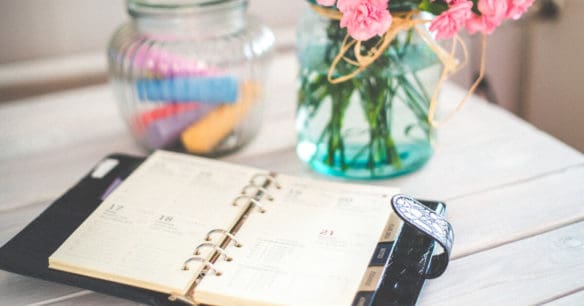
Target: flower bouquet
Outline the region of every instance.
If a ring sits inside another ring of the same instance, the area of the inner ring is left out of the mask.
[[[457,52],[467,53],[458,33],[463,29],[470,33],[490,34],[505,20],[518,18],[533,4],[532,0],[308,0],[312,9],[300,23],[298,33],[298,47],[300,66],[300,86],[298,98],[297,121],[298,140],[297,155],[314,169],[321,173],[352,178],[385,178],[411,172],[425,164],[432,154],[432,142],[436,125],[434,118],[438,94],[443,81],[463,65],[456,58]],[[452,40],[452,48],[447,51],[434,40]],[[479,81],[478,79],[469,90],[467,97],[471,95]],[[480,80],[484,71],[484,57],[481,66]]]

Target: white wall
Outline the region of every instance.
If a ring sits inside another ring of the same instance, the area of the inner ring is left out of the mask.
[[[3,46],[0,50],[0,63],[50,56],[57,56],[69,53],[89,52],[93,50],[104,49],[108,39],[115,28],[125,17],[124,1],[120,0],[94,1],[88,0],[52,0],[48,1],[28,0],[5,0],[0,2],[0,40]]]
[[[532,23],[528,33],[529,39],[529,46],[525,55],[529,62],[525,75],[526,80],[524,113],[527,119],[548,132],[584,152],[584,33],[582,27],[584,23],[584,0],[566,0],[564,8],[557,20],[545,22],[541,21]]]
[[[108,0],[104,1],[88,0],[1,0],[0,5],[0,39],[2,47],[0,49],[0,64],[49,56],[60,56],[64,54],[87,52],[104,50],[108,40],[115,28],[128,19],[124,0]],[[286,1],[262,0],[250,0],[250,13],[258,16],[272,27],[278,27],[294,25],[298,17],[306,7],[305,1],[300,0]]]

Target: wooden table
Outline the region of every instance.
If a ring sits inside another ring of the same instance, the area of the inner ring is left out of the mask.
[[[435,155],[421,171],[395,179],[371,182],[376,184],[400,187],[405,192],[421,198],[444,200],[448,205],[448,214],[456,233],[452,262],[443,277],[427,282],[420,299],[420,305],[534,304],[569,305],[584,305],[584,155],[503,110],[475,97],[451,122],[439,131],[439,139]],[[68,91],[0,105],[0,244],[5,243],[94,165],[101,157],[113,152],[119,152],[143,155],[147,153],[134,143],[119,116],[109,86],[100,86]],[[295,143],[294,118],[296,62],[292,53],[285,52],[276,56],[268,89],[267,113],[264,126],[257,138],[242,150],[223,159],[228,161],[265,168],[284,173],[318,177],[296,158],[294,148]],[[132,305],[132,302],[71,287],[0,271],[0,305],[43,304],[73,305],[86,304]],[[457,87],[449,84],[444,88],[442,100],[448,109],[464,92]]]

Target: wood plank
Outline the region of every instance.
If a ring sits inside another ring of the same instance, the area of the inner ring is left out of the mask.
[[[566,295],[548,302],[543,303],[542,305],[551,306],[581,306],[584,302],[584,285],[583,283],[583,287],[579,290],[571,294]]]
[[[4,211],[43,201],[52,201],[63,193],[83,176],[100,160],[105,156],[114,152],[125,152],[133,154],[144,154],[137,146],[130,150],[133,141],[129,138],[123,137],[106,137],[104,138],[93,138],[64,149],[35,156],[27,156],[20,158],[13,158],[0,164],[0,176],[2,180],[0,187],[0,210]]]
[[[107,295],[96,293],[88,290],[84,290],[74,287],[18,275],[0,270],[0,295],[2,298],[1,304],[4,305],[100,305],[140,305],[139,303]]]
[[[61,297],[48,300],[38,303],[33,304],[30,306],[53,305],[66,306],[89,305],[103,305],[120,306],[141,305],[141,304],[127,300],[111,296],[100,294],[94,292],[88,291],[80,291],[80,292],[66,296]]]
[[[420,305],[500,305],[508,304],[521,305],[534,304],[555,295],[559,292],[566,292],[583,286],[584,259],[584,221],[576,224],[477,254],[452,261],[447,271],[441,278],[427,283],[420,299]]]
[[[26,206],[17,208],[9,211],[0,211],[0,246],[4,245],[4,244],[21,230],[27,224],[35,217],[41,213],[52,201],[42,201],[44,202],[35,203],[31,205]]]
[[[46,301],[46,300],[79,292],[81,290],[77,288],[37,279],[26,277],[0,270],[0,295],[1,299],[0,304],[5,305],[26,305]]]
[[[580,221],[584,221],[584,189],[581,184],[584,180],[584,165],[566,171],[507,186],[494,190],[472,195],[447,202],[448,208],[448,217],[453,225],[456,234],[453,254],[454,258],[471,254],[492,248],[498,245],[521,239]]]
[[[0,108],[0,130],[1,128],[0,140],[3,145],[0,154],[0,161],[6,162],[13,158],[21,158],[25,156],[38,156],[59,148],[66,148],[83,143],[88,139],[99,138],[110,136],[127,137],[124,124],[117,112],[111,91],[102,85],[80,89],[2,104]],[[119,135],[123,130],[124,134]]]

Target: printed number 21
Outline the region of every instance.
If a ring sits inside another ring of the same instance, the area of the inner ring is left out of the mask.
[[[321,230],[320,234],[321,236],[325,236],[328,237],[333,236],[334,232],[334,230],[324,229],[322,230]]]
[[[123,207],[123,205],[117,204],[112,204],[109,208],[110,211],[118,211],[122,209]]]
[[[174,219],[173,218],[172,216],[162,215],[159,217],[159,221],[166,222],[170,222]]]

